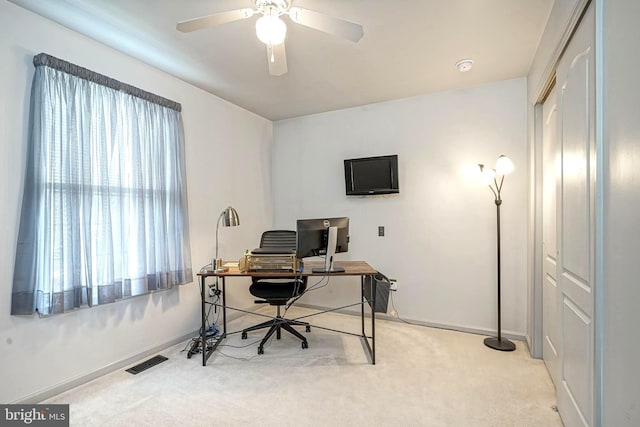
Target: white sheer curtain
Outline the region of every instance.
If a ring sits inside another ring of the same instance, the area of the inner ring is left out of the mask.
[[[36,67],[32,93],[31,122],[27,170],[13,285],[12,314],[30,314],[34,312],[47,316],[85,305],[103,304],[192,281],[184,159],[184,138],[180,112],[60,70],[41,65]]]

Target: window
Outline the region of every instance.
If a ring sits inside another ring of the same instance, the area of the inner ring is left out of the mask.
[[[30,314],[36,312],[45,316],[60,313],[76,307],[98,305],[192,281],[184,159],[184,138],[179,104],[145,92],[44,54],[34,57],[35,71],[32,94],[28,161],[15,267],[11,314]]]

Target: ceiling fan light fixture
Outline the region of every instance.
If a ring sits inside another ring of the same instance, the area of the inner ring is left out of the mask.
[[[265,15],[257,20],[256,25],[256,33],[259,40],[268,46],[274,46],[282,44],[285,40],[287,29],[286,24],[276,15]]]

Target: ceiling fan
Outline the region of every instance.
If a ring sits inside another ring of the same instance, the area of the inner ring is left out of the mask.
[[[256,9],[246,8],[222,12],[180,22],[176,26],[177,30],[186,33],[251,17],[257,14],[262,15],[256,22],[256,31],[258,39],[266,44],[269,69],[269,74],[279,76],[287,73],[287,65],[284,41],[287,29],[285,22],[279,18],[285,14],[295,23],[305,26],[330,34],[339,36],[357,43],[364,35],[362,25],[299,7],[291,7],[291,0],[253,0]]]

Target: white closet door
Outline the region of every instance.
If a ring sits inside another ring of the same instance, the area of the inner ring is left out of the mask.
[[[594,312],[595,246],[595,173],[596,169],[594,124],[595,118],[595,31],[594,8],[592,3],[562,57],[557,70],[558,130],[561,173],[557,188],[558,242],[557,276],[559,289],[558,317],[560,328],[559,370],[560,380],[557,389],[559,410],[566,427],[593,425],[594,377],[594,335],[593,316]]]
[[[543,193],[542,208],[543,290],[543,359],[554,383],[558,388],[559,369],[560,329],[558,314],[559,309],[558,304],[561,299],[557,279],[557,260],[558,254],[556,226],[557,216],[556,189],[560,172],[560,159],[557,142],[558,138],[556,89],[554,88],[547,97],[543,105],[543,151],[542,176]]]

